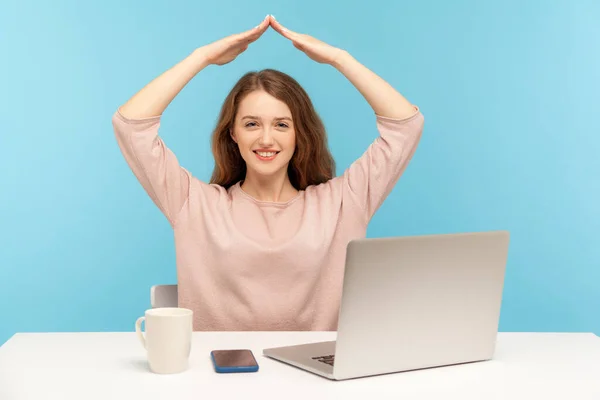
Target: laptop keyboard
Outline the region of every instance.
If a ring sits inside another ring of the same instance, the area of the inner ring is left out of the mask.
[[[322,356],[312,357],[312,359],[325,363],[332,366],[334,365],[334,355],[329,355],[325,356]]]

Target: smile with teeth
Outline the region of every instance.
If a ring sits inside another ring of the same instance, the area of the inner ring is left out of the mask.
[[[278,151],[254,151],[258,158],[262,160],[270,160],[274,158],[280,152]]]

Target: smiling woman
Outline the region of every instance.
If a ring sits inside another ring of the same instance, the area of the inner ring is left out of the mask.
[[[194,330],[335,330],[341,293],[346,248],[349,241],[365,236],[369,222],[402,174],[415,152],[421,136],[424,120],[420,111],[383,80],[359,63],[347,53],[308,36],[290,31],[268,16],[256,28],[201,47],[144,87],[114,113],[113,122],[117,142],[129,166],[145,190],[169,221],[175,232],[179,306],[194,310]],[[334,177],[334,161],[328,149],[325,128],[306,93],[294,79],[284,73],[270,69],[248,73],[239,80],[225,99],[211,141],[216,166],[210,182],[203,182],[184,169],[159,135],[160,119],[166,107],[195,74],[210,65],[221,65],[233,60],[270,26],[315,61],[333,66],[351,82],[371,106],[376,117],[374,127],[380,134],[363,154],[340,176]]]
[[[328,148],[325,128],[309,97],[302,87],[291,77],[281,72],[269,69],[258,72],[248,73],[239,80],[224,102],[212,140],[212,146],[216,164],[211,182],[227,188],[241,181],[241,187],[251,195],[260,196],[252,188],[274,186],[282,189],[279,201],[284,201],[296,195],[299,190],[304,190],[309,186],[326,182],[334,176],[335,164]]]

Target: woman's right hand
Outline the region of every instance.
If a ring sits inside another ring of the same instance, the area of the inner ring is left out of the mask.
[[[232,61],[240,54],[248,48],[249,44],[257,40],[266,30],[269,26],[269,16],[267,16],[259,25],[252,29],[241,33],[235,34],[229,36],[204,46],[198,49],[203,55],[208,64],[223,65]]]

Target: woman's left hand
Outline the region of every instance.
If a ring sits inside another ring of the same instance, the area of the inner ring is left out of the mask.
[[[331,46],[308,35],[294,32],[284,27],[271,15],[270,17],[270,25],[279,33],[283,36],[292,41],[294,46],[305,53],[309,57],[318,63],[333,64],[343,52],[341,49]]]

